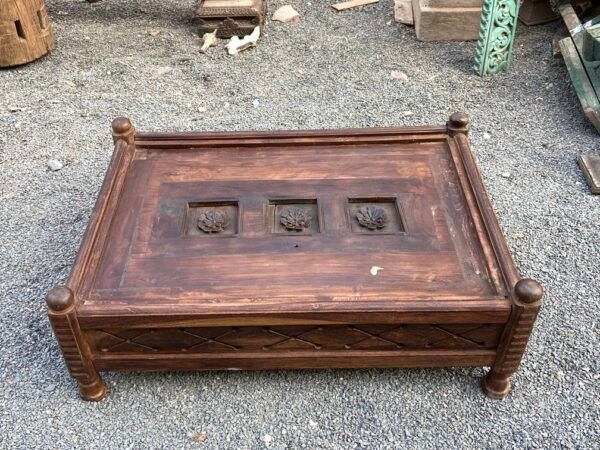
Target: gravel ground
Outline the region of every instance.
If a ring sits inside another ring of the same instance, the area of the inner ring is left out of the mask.
[[[299,25],[269,23],[258,47],[233,58],[226,54],[223,42],[203,57],[198,51],[200,43],[191,19],[193,0],[108,0],[92,6],[81,1],[46,0],[57,38],[57,49],[48,57],[18,69],[0,72],[0,288],[3,293],[0,336],[0,449],[65,448],[143,449],[148,448],[309,448],[599,448],[599,353],[600,245],[599,236],[600,198],[591,196],[575,161],[580,153],[599,149],[598,133],[584,120],[564,66],[553,60],[549,44],[558,24],[519,29],[513,68],[508,74],[482,80],[471,72],[475,43],[428,44],[415,41],[413,29],[392,23],[391,0],[359,10],[335,13],[324,0],[291,3],[303,16]],[[478,387],[484,369],[196,373],[106,375],[110,393],[105,401],[97,404],[82,402],[66,371],[45,315],[44,293],[66,279],[112,151],[109,123],[116,115],[128,115],[140,130],[222,130],[382,126],[442,123],[455,110],[469,111],[473,122],[471,140],[486,183],[521,272],[542,282],[546,289],[545,305],[510,397],[502,402],[488,400]],[[56,159],[65,166],[57,173],[47,170],[47,160]],[[391,79],[393,69],[406,72],[408,80]],[[283,3],[279,0],[270,3],[270,12]]]

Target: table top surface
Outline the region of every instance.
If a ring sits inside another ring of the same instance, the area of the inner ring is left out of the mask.
[[[449,138],[442,127],[404,129],[381,129],[316,132],[207,134],[138,134],[134,144],[119,142],[80,252],[88,252],[76,261],[70,281],[84,306],[108,308],[119,305],[192,305],[196,308],[229,311],[241,308],[287,308],[291,310],[395,304],[405,301],[490,301],[508,298],[503,265],[512,265],[495,220],[466,142]]]

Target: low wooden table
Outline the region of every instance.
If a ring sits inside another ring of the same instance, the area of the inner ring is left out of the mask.
[[[47,296],[50,319],[71,375],[77,380],[84,400],[101,400],[106,388],[98,372],[112,370],[137,371],[176,370],[492,366],[483,386],[488,394],[499,399],[509,393],[509,379],[519,364],[540,305],[542,287],[531,279],[520,279],[492,209],[467,142],[468,118],[457,112],[445,126],[353,130],[224,133],[136,133],[127,118],[113,121],[115,151],[67,284],[53,289]]]

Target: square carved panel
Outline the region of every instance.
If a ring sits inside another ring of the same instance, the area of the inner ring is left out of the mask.
[[[216,201],[212,202],[192,202],[188,203],[185,220],[185,235],[210,236],[229,236],[236,235],[239,230],[239,206],[237,201]]]
[[[348,199],[348,212],[351,229],[354,233],[371,234],[405,233],[405,229],[402,218],[401,209],[397,200],[395,197],[374,197],[370,198],[352,198]]]
[[[268,216],[272,233],[294,235],[308,235],[320,232],[320,223],[318,203],[316,199],[285,199],[283,200],[270,200],[268,207]]]

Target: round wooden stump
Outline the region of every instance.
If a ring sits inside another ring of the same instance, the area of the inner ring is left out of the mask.
[[[40,58],[54,48],[54,42],[52,30],[44,0],[0,0],[0,67],[9,67],[24,64]]]

